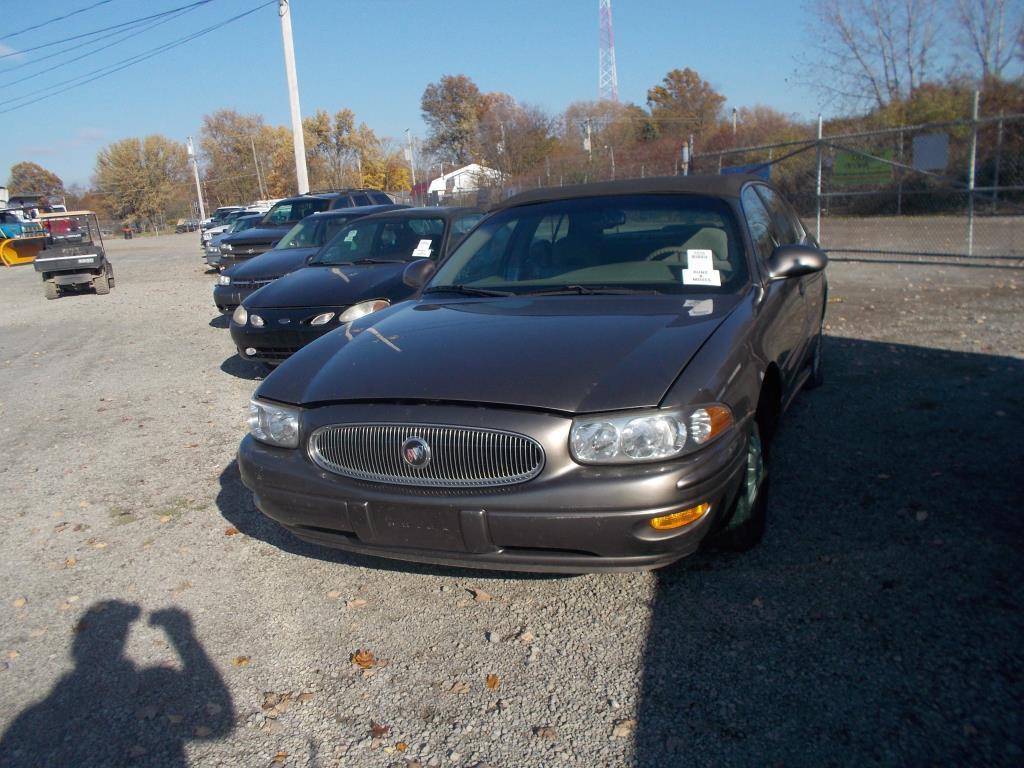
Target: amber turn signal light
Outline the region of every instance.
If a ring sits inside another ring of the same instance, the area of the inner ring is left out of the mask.
[[[705,515],[711,506],[707,503],[702,503],[698,505],[678,512],[656,517],[650,520],[650,526],[656,530],[672,530],[689,524],[699,519]]]

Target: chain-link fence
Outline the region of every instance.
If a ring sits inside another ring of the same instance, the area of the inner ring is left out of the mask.
[[[836,254],[939,256],[981,256],[991,258],[1024,258],[1024,115],[1012,114],[828,136],[819,128],[818,135],[801,141],[734,149],[694,156],[690,170],[694,173],[755,173],[770,179],[791,199],[825,248]]]

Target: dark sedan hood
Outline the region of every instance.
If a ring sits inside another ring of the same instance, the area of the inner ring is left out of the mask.
[[[319,247],[295,248],[279,250],[271,250],[230,268],[223,273],[234,279],[257,280],[276,278],[289,273],[305,265],[306,258],[318,251]]]
[[[234,247],[239,245],[258,244],[269,242],[274,242],[282,238],[287,232],[291,225],[288,227],[268,227],[264,226],[250,229],[228,235],[222,239],[221,243],[230,243]]]
[[[343,265],[336,267],[307,266],[284,276],[259,290],[245,300],[245,306],[251,309],[257,308],[312,307],[345,306],[367,299],[378,298],[387,298],[394,303],[408,297],[413,291],[401,284],[401,275],[407,264],[399,263],[362,266]]]
[[[487,403],[573,413],[599,412],[658,405],[683,368],[741,298],[717,295],[685,298],[638,296],[577,296],[407,302],[353,323],[349,329],[339,329],[303,349],[272,374],[257,391],[260,396],[289,403],[308,404],[356,400],[400,400]]]

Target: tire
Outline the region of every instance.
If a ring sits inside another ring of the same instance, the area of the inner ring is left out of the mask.
[[[109,294],[110,290],[109,280],[105,271],[100,275],[96,276],[92,279],[93,287],[98,295],[104,295]]]
[[[736,552],[744,552],[751,549],[762,541],[767,523],[767,499],[769,487],[765,447],[761,439],[760,426],[754,421],[747,444],[747,465],[729,522],[724,530],[715,538],[714,545],[719,549]]]
[[[60,294],[60,289],[53,280],[44,280],[44,295],[47,300],[53,300],[59,298]]]

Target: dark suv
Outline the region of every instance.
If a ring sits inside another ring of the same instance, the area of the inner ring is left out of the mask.
[[[282,199],[270,209],[258,227],[223,238],[221,242],[221,269],[227,268],[270,250],[296,223],[312,214],[340,208],[379,204],[393,204],[394,200],[384,192],[364,189],[349,189],[329,192],[319,192]]]

